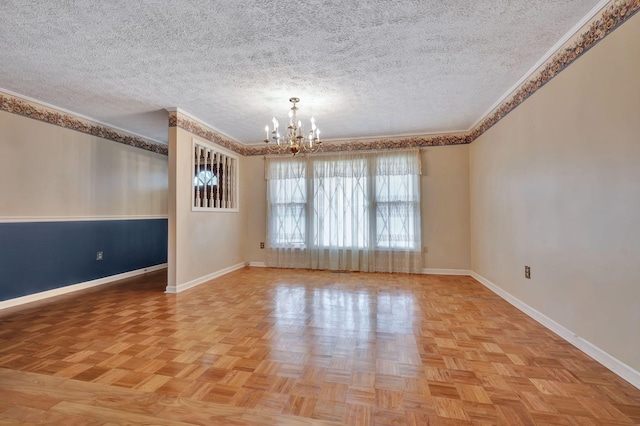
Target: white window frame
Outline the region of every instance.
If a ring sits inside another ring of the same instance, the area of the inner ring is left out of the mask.
[[[364,195],[365,206],[364,215],[368,217],[368,229],[364,238],[364,245],[349,245],[341,246],[340,249],[351,250],[357,250],[370,249],[379,251],[412,252],[420,249],[410,237],[411,233],[406,234],[406,244],[395,244],[390,241],[386,244],[378,240],[378,206],[391,204],[387,201],[380,201],[378,197],[378,185],[377,181],[378,175],[365,176]],[[312,216],[314,210],[315,197],[317,193],[316,183],[313,176],[315,164],[314,157],[310,156],[306,161],[307,171],[305,179],[306,183],[304,241],[299,243],[276,241],[273,235],[269,235],[269,247],[276,248],[321,249],[325,249],[334,246],[325,244],[319,245],[314,236],[319,230],[315,229],[316,222]],[[420,209],[420,201],[405,200],[401,202],[419,209]],[[364,158],[363,161],[370,162],[376,161],[376,158]],[[398,175],[405,179],[412,179],[411,175]],[[337,158],[330,161],[344,161]],[[273,207],[272,199],[267,200]],[[415,229],[416,224],[414,222],[411,227]],[[271,181],[266,184],[271,186]]]
[[[189,181],[191,194],[191,211],[198,212],[226,212],[235,213],[239,212],[239,174],[240,164],[239,157],[228,150],[214,144],[194,138],[192,140],[190,177]],[[196,206],[196,186],[194,182],[195,177],[194,172],[198,166],[195,153],[198,146],[208,150],[214,153],[222,155],[231,160],[231,196],[230,198],[231,206],[227,207],[200,207]]]
[[[386,206],[393,203],[386,201],[380,201],[377,196],[378,188],[377,178],[380,176],[372,176],[373,181],[372,185],[374,189],[371,200],[372,218],[376,223],[372,225],[373,229],[371,234],[374,239],[375,248],[379,250],[408,251],[412,251],[419,250],[419,247],[411,244],[416,241],[412,241],[408,238],[404,240],[408,243],[401,246],[390,243],[385,245],[378,240],[378,234],[379,230],[377,224],[378,217],[377,212],[379,206],[384,205]],[[416,208],[420,211],[420,202],[415,202],[411,200],[404,200],[400,203]],[[414,224],[410,215],[407,219],[411,221],[411,228],[415,233],[415,222]],[[411,179],[411,175],[397,175],[407,179]],[[411,229],[406,236],[408,237],[411,233]],[[421,191],[419,187],[417,191]],[[390,216],[388,219],[391,220]]]

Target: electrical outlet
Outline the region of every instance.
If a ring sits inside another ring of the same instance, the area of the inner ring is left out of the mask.
[[[428,248],[429,247],[425,246],[423,248],[423,253],[426,253],[424,254],[428,253]]]
[[[96,255],[96,260],[99,261],[103,260],[103,251],[98,251]]]
[[[527,279],[531,279],[531,268],[529,266],[525,266],[525,278]]]
[[[260,242],[260,249],[264,249],[265,248],[265,244],[264,242]]]

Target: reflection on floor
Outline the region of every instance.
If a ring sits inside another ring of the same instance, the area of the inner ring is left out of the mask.
[[[179,424],[392,424],[438,425],[529,424],[590,425],[640,423],[640,391],[514,308],[469,277],[398,275],[244,268],[177,295],[164,294],[165,271],[0,312],[0,424],[45,421],[58,424],[106,424],[110,423]]]

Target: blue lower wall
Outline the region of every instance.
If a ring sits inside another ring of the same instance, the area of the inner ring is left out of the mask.
[[[0,223],[0,301],[49,290],[161,264],[167,263],[168,227],[167,219],[147,219],[143,220],[116,220],[53,222]],[[100,261],[96,260],[97,251],[103,251],[105,257]]]

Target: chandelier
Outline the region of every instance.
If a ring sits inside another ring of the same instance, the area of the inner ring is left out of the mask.
[[[284,153],[291,152],[294,156],[300,152],[306,153],[317,152],[320,148],[321,144],[320,137],[320,132],[316,125],[313,116],[310,120],[310,131],[306,137],[301,121],[297,119],[297,115],[298,107],[295,105],[301,100],[296,97],[292,97],[288,100],[293,104],[288,114],[289,122],[284,136],[279,133],[279,122],[274,116],[272,120],[273,127],[270,131],[269,125],[265,126],[266,138],[264,141],[268,145],[273,138],[275,145],[270,145],[275,148],[270,150],[271,152]]]

